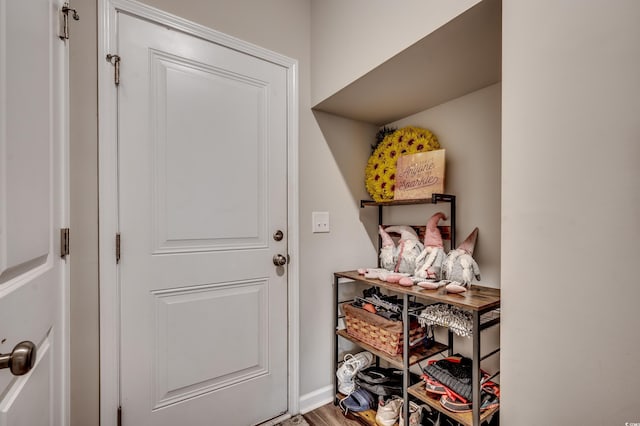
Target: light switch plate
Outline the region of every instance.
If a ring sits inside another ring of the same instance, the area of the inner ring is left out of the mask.
[[[326,233],[330,232],[329,212],[312,212],[312,233]]]

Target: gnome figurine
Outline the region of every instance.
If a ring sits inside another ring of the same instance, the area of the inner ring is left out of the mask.
[[[387,232],[384,229],[380,224],[378,232],[381,238],[381,245],[379,257],[380,261],[380,266],[384,269],[389,271],[393,271],[397,262],[397,250],[394,242]]]
[[[396,226],[390,226],[385,229],[381,227],[378,229],[382,239],[382,247],[380,253],[381,266],[391,271],[407,274],[412,274],[415,269],[415,261],[419,254],[423,249],[423,245],[419,240],[415,231],[412,227],[404,225],[398,225]],[[400,234],[400,239],[395,249],[393,258],[389,255],[393,246],[393,241],[389,235],[388,232],[394,232]],[[390,259],[393,259],[395,263],[391,264]]]
[[[438,225],[439,220],[446,220],[445,213],[439,212],[431,216],[426,226],[426,230],[424,240],[424,248],[416,259],[416,267],[414,273],[415,278],[440,280],[442,277],[441,275],[442,265],[446,257],[444,250],[443,242]]]
[[[453,282],[446,287],[448,292],[464,292],[474,278],[480,281],[480,271],[477,263],[472,257],[476,242],[479,228],[475,228],[471,233],[456,249],[449,252],[442,266],[444,279],[451,281]]]

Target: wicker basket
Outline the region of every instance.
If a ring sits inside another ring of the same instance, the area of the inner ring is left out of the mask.
[[[349,303],[344,303],[342,306],[345,317],[346,327],[347,334],[377,349],[390,355],[397,355],[403,353],[403,323],[400,321],[393,321],[354,306]],[[412,342],[424,337],[424,329],[419,325],[417,321],[410,321],[409,340]]]

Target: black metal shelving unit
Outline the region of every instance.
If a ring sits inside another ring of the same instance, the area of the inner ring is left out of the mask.
[[[338,347],[339,339],[344,338],[371,352],[379,359],[383,359],[392,365],[403,370],[403,399],[408,402],[411,395],[464,425],[479,426],[499,409],[493,409],[480,413],[480,361],[498,353],[499,348],[481,358],[480,351],[481,331],[499,323],[499,315],[484,315],[492,311],[496,311],[500,306],[500,290],[481,286],[471,286],[470,290],[462,294],[449,294],[441,290],[427,290],[417,286],[406,287],[377,280],[365,278],[356,271],[334,272],[333,294],[334,298],[334,328],[335,332],[334,351],[334,372],[340,364]],[[473,408],[471,413],[452,413],[440,406],[438,400],[432,398],[425,392],[423,383],[410,384],[410,366],[443,351],[448,350],[449,355],[453,354],[453,333],[448,329],[448,344],[444,345],[439,343],[429,351],[417,354],[409,352],[409,314],[408,309],[410,297],[422,299],[431,303],[443,303],[455,306],[471,312],[473,324],[472,349],[472,396]],[[402,295],[403,305],[402,319],[403,323],[403,351],[401,356],[391,356],[372,347],[347,334],[345,330],[339,328],[339,320],[344,317],[339,312],[339,304],[347,302],[339,300],[339,285],[358,282],[377,287]],[[448,194],[434,194],[430,199],[378,202],[363,200],[359,203],[361,207],[378,206],[379,225],[383,225],[383,208],[390,206],[422,204],[436,204],[440,202],[450,202],[450,231],[449,235],[450,247],[455,247],[455,196]],[[403,417],[408,426],[409,414],[409,404],[405,402]],[[338,403],[337,381],[334,376],[335,405]],[[367,416],[363,416],[364,421],[372,421]],[[368,415],[375,417],[375,413]]]

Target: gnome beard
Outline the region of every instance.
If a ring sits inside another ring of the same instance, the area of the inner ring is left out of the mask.
[[[472,256],[474,250],[478,232],[478,228],[475,228],[465,241],[458,246],[455,250],[451,250],[448,255],[442,266],[444,278],[452,282],[452,290],[459,290],[458,286],[465,288],[469,286],[473,279],[480,280],[480,271],[478,265]],[[446,289],[449,290],[449,285]]]
[[[442,238],[437,225],[440,220],[446,218],[445,213],[439,212],[430,217],[427,223],[424,242],[424,249],[416,259],[416,267],[413,275],[418,278],[441,280],[441,268],[446,256],[444,251]]]
[[[426,247],[416,260],[417,267],[415,271],[414,276],[418,278],[433,279],[439,280],[441,277],[441,267],[446,257],[444,250],[440,247]]]

